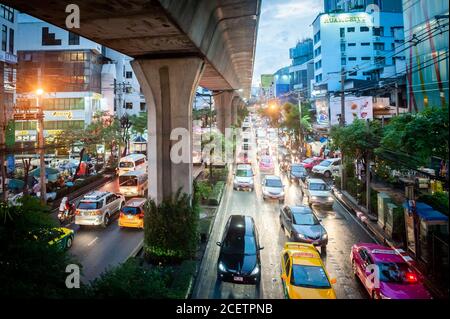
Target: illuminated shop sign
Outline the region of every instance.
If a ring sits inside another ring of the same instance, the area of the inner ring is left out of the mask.
[[[343,15],[328,15],[328,16],[324,18],[323,22],[324,24],[335,23],[366,23],[366,16],[362,15],[349,15],[345,14]]]

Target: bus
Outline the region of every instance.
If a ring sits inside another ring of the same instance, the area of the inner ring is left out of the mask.
[[[119,192],[126,197],[139,196],[145,196],[148,188],[148,177],[147,172],[143,171],[131,171],[119,176]]]
[[[119,176],[125,174],[125,173],[130,171],[147,170],[147,165],[146,156],[142,154],[133,154],[120,158],[118,170]]]

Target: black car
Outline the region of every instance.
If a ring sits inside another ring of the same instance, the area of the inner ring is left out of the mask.
[[[304,182],[307,177],[308,177],[308,173],[304,166],[298,163],[292,163],[288,169],[287,175],[290,181],[294,181],[299,182],[300,180]]]
[[[217,242],[217,245],[220,246],[220,253],[217,264],[217,280],[222,281],[245,284],[259,284],[261,276],[260,250],[264,247],[260,247],[258,237],[257,230],[253,218],[249,216],[239,215],[232,215],[228,220],[223,237],[222,242]]]
[[[290,236],[290,241],[306,243],[312,244],[316,246],[321,246],[321,251],[326,253],[326,246],[328,243],[328,237],[327,232],[313,212],[310,207],[301,205],[302,206],[286,206],[280,209],[280,224],[282,228]]]

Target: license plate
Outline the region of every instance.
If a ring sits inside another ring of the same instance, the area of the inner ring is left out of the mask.
[[[133,219],[134,216],[132,215],[127,215],[128,220],[129,219]]]
[[[234,280],[239,282],[243,282],[243,277],[234,277]]]

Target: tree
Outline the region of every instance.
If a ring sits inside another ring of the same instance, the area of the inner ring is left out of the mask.
[[[286,128],[290,133],[291,137],[295,142],[296,146],[303,145],[304,141],[304,138],[307,133],[312,131],[311,119],[310,112],[309,108],[304,104],[301,105],[302,117],[300,118],[299,107],[289,102],[288,102],[283,105],[282,109],[283,113],[283,120],[281,126]]]
[[[415,114],[406,114],[394,117],[385,127],[380,147],[376,153],[389,161],[391,166],[400,168],[403,167],[416,168],[420,166],[428,165],[431,157],[433,156],[449,161],[449,149],[448,145],[449,135],[449,115],[448,108],[426,108],[422,112]]]
[[[136,135],[144,135],[147,131],[148,122],[147,124],[148,117],[148,113],[146,112],[142,112],[138,115],[134,115],[130,117],[130,120],[132,124],[131,128],[131,132]]]

